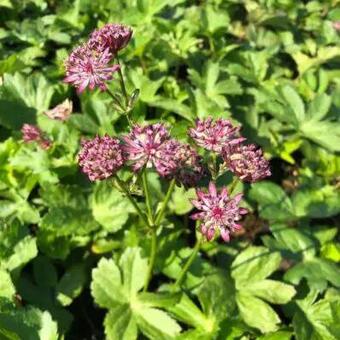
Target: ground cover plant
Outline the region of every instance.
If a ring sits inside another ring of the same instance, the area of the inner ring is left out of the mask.
[[[340,9],[338,1],[248,0],[182,1],[152,0],[0,0],[0,339],[188,339],[335,340],[340,338],[340,246],[338,233],[340,206],[340,115]]]

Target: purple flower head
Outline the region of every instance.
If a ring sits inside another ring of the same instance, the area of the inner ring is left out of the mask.
[[[189,129],[189,136],[194,139],[197,145],[204,148],[215,152],[220,153],[225,145],[233,145],[238,144],[245,140],[245,138],[239,136],[240,127],[234,127],[229,120],[222,119],[218,119],[214,122],[211,117],[204,120],[197,120],[194,128]]]
[[[170,136],[169,133],[163,124],[159,123],[151,125],[143,126],[135,125],[132,130],[127,136],[123,137],[124,144],[123,147],[123,151],[126,158],[128,160],[132,163],[133,169],[134,171],[138,171],[144,166],[149,167],[156,166],[160,149],[165,142],[169,140]]]
[[[42,137],[42,133],[40,129],[37,126],[29,124],[24,124],[21,129],[22,135],[24,142],[29,143],[27,142],[39,141]]]
[[[158,152],[155,164],[156,169],[160,175],[169,179],[176,179],[177,182],[182,183],[186,187],[194,187],[204,174],[204,169],[201,163],[201,157],[197,153],[190,145],[181,143],[173,139],[171,139],[163,144]]]
[[[72,112],[73,106],[72,102],[68,99],[67,99],[52,109],[45,112],[44,113],[46,116],[54,120],[59,120],[63,121],[67,120]]]
[[[112,55],[108,49],[99,53],[91,48],[87,45],[83,45],[75,48],[71,53],[65,63],[66,75],[64,82],[73,84],[77,88],[77,92],[80,93],[84,91],[87,86],[91,90],[98,86],[104,92],[107,88],[106,83],[105,82],[112,79],[112,73],[116,72],[119,68],[119,65],[109,65]]]
[[[235,174],[242,180],[248,182],[255,182],[271,175],[270,167],[269,166],[269,162],[264,158],[263,153],[261,148],[257,148],[253,143],[249,145],[229,145],[223,148],[222,156],[229,170]]]
[[[123,166],[124,160],[119,140],[106,135],[103,137],[96,136],[93,140],[86,140],[82,141],[82,148],[78,156],[79,165],[82,167],[82,171],[88,176],[91,181],[99,180],[103,180],[112,176]]]
[[[48,149],[51,145],[51,141],[43,136],[43,134],[41,130],[35,125],[28,124],[24,124],[22,127],[21,131],[22,133],[22,137],[25,143],[36,142],[44,149]]]
[[[207,193],[198,189],[196,190],[197,200],[192,200],[192,204],[201,211],[190,216],[192,219],[201,221],[201,231],[208,241],[213,239],[217,230],[225,242],[230,241],[230,233],[240,229],[241,225],[238,223],[242,216],[247,213],[246,209],[239,207],[239,204],[243,194],[238,194],[232,198],[228,194],[227,189],[224,187],[218,192],[214,183],[210,182],[208,191]]]
[[[99,29],[94,31],[91,35],[90,39],[88,43],[90,47],[100,52],[101,52],[107,49],[114,55],[120,50],[124,48],[129,42],[131,38],[133,33],[131,28],[127,26],[119,24],[107,24]]]

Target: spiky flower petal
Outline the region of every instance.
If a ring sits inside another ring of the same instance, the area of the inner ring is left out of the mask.
[[[143,166],[149,167],[156,166],[157,161],[159,156],[160,149],[165,142],[169,140],[170,136],[169,133],[163,124],[157,123],[158,124],[149,125],[145,126],[135,125],[132,130],[127,136],[123,137],[123,143],[124,141],[123,149],[126,159],[130,161],[132,165],[134,171],[139,171]]]
[[[63,101],[63,102],[52,109],[45,112],[44,113],[46,116],[54,120],[59,120],[63,121],[67,120],[72,112],[73,106],[72,101],[71,101],[68,99],[67,99]]]
[[[222,157],[226,164],[227,168],[240,178],[242,180],[246,182],[255,182],[260,180],[266,177],[271,176],[270,166],[268,161],[264,158],[263,153],[261,148],[257,148],[253,143],[249,145],[229,145],[223,148]]]
[[[220,153],[223,147],[227,145],[233,145],[238,144],[245,140],[245,138],[239,136],[240,127],[234,127],[229,120],[222,119],[218,119],[215,121],[210,117],[204,120],[197,120],[194,128],[189,129],[189,136],[194,139],[197,145],[202,147],[208,150]]]
[[[91,181],[99,180],[103,180],[112,176],[123,166],[124,160],[120,143],[118,139],[106,135],[103,137],[96,136],[93,140],[86,140],[82,141],[82,148],[78,156],[79,165],[82,167],[82,171],[88,176]]]
[[[98,86],[103,92],[107,89],[106,82],[112,79],[112,74],[117,71],[120,67],[119,65],[109,65],[112,55],[108,49],[98,52],[92,49],[87,45],[82,45],[73,50],[65,63],[66,73],[65,82],[73,85],[77,88],[77,92],[80,93],[84,91],[87,86],[91,90]]]
[[[94,31],[91,35],[90,39],[88,43],[91,48],[95,49],[99,52],[108,49],[114,56],[120,50],[124,48],[129,42],[131,38],[133,32],[131,28],[127,26],[120,24],[107,24],[99,29]]]
[[[198,189],[196,190],[197,198],[196,200],[192,200],[192,204],[200,211],[190,216],[192,219],[201,221],[201,231],[208,241],[212,240],[218,231],[224,241],[227,242],[230,240],[230,233],[240,229],[242,227],[239,223],[243,215],[247,213],[246,209],[239,207],[242,196],[242,194],[238,194],[232,198],[228,195],[228,191],[224,186],[219,192],[214,183],[210,181],[208,192]]]

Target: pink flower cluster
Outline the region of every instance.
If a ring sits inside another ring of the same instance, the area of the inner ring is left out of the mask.
[[[195,128],[191,128],[188,133],[191,138],[193,138],[197,145],[206,149],[212,151],[220,153],[225,145],[233,145],[238,144],[245,140],[245,138],[239,136],[240,127],[234,127],[229,120],[222,119],[218,119],[214,122],[212,118],[210,117],[204,120],[197,120]]]
[[[84,173],[87,174],[91,181],[99,180],[103,180],[110,177],[122,167],[124,163],[124,160],[119,140],[106,135],[103,137],[96,136],[94,139],[82,141],[82,149],[78,156],[79,165],[81,166]]]
[[[128,43],[132,35],[132,30],[124,25],[114,24],[107,24],[102,28],[97,30],[92,33],[90,38],[86,43],[75,48],[71,53],[65,62],[66,76],[64,82],[69,83],[76,87],[78,93],[83,92],[87,87],[92,91],[96,86],[104,92],[107,88],[106,82],[112,79],[114,73],[120,69],[119,64],[110,65],[111,60],[117,55],[118,51],[125,47]]]
[[[123,138],[124,143],[123,150],[127,160],[131,163],[134,171],[138,171],[144,167],[154,167],[161,177],[169,179],[174,179],[187,187],[196,185],[204,173],[201,163],[201,159],[197,153],[190,145],[181,143],[171,138],[169,133],[163,124],[159,123],[142,127],[137,125],[132,129],[131,133]]]
[[[125,163],[129,163],[134,171],[137,172],[145,168],[149,168],[154,167],[160,176],[169,179],[173,179],[187,187],[195,186],[204,173],[200,158],[197,153],[190,145],[181,143],[171,138],[169,133],[163,124],[156,124],[144,126],[135,125],[129,134],[122,137],[120,141],[107,136],[103,137],[96,137],[92,140],[84,141],[78,157],[79,163],[82,168],[83,172],[87,174],[90,180],[102,180],[113,176]]]
[[[164,144],[171,138],[169,133],[163,124],[158,123],[151,125],[143,126],[135,125],[127,136],[123,137],[124,144],[123,149],[125,156],[131,163],[134,171],[138,171],[145,166],[145,167],[149,168],[153,166],[157,168],[161,157],[161,149],[164,149]]]
[[[43,135],[42,131],[36,125],[28,124],[24,124],[22,127],[21,131],[22,133],[22,137],[25,143],[37,142],[43,149],[48,149],[51,145],[51,141],[45,137]]]
[[[271,175],[268,161],[263,157],[263,153],[261,149],[252,144],[248,145],[244,145],[245,138],[239,135],[240,128],[234,127],[229,120],[222,119],[218,119],[214,122],[211,117],[206,119],[197,121],[195,127],[189,130],[189,136],[193,138],[196,144],[207,150],[215,152],[221,156],[227,168],[242,181],[251,182],[255,182]],[[231,232],[237,231],[241,227],[238,222],[247,211],[239,206],[242,194],[239,194],[232,198],[228,194],[227,188],[223,187],[219,193],[217,190],[215,184],[211,182],[207,193],[201,190],[196,190],[197,200],[192,201],[193,205],[200,211],[192,215],[191,218],[201,221],[201,232],[209,241],[215,237],[217,230],[224,241],[229,241]]]
[[[238,222],[247,211],[246,209],[239,207],[239,204],[243,195],[239,194],[231,198],[228,194],[227,188],[223,187],[220,192],[218,192],[214,183],[210,182],[207,194],[206,192],[198,189],[196,190],[197,200],[192,200],[192,203],[200,212],[191,215],[191,218],[197,220],[202,220],[201,227],[201,231],[208,241],[212,240],[218,230],[223,240],[227,243],[230,239],[230,231],[240,230],[241,226]]]
[[[119,50],[123,49],[129,42],[132,36],[132,32],[131,28],[124,25],[118,24],[107,24],[100,29],[94,31],[91,35],[88,44],[91,48],[97,51],[103,51],[107,50],[115,56]]]
[[[119,140],[108,136],[98,137],[82,143],[82,149],[79,154],[79,164],[91,180],[101,180],[111,177],[125,164],[130,165],[135,172],[148,168],[154,168],[160,176],[166,179],[173,179],[186,187],[197,187],[199,182],[207,173],[203,160],[194,147],[171,138],[170,134],[166,127],[160,123],[143,126],[135,125],[130,132]],[[239,133],[240,128],[234,127],[230,121],[222,119],[215,120],[209,119],[197,121],[195,127],[190,129],[188,133],[195,140],[196,144],[210,151],[217,152],[223,159],[228,169],[243,181],[254,182],[270,175],[269,162],[263,157],[262,150],[251,144],[243,145],[244,139]],[[201,233],[210,241],[219,233],[224,241],[229,241],[231,233],[241,228],[239,222],[247,210],[239,206],[243,194],[232,197],[224,186],[219,192],[215,184],[211,181],[208,192],[196,188],[197,199],[192,201],[193,205],[200,211],[191,216],[194,220],[201,220]]]
[[[242,180],[248,182],[255,182],[271,175],[269,163],[264,157],[261,149],[257,149],[255,145],[244,145],[242,144],[246,139],[239,134],[240,127],[234,127],[229,120],[222,119],[218,119],[214,122],[211,117],[206,119],[197,121],[195,127],[189,130],[189,136],[192,137],[197,145],[203,147],[204,149],[218,153],[223,159],[227,168]]]
[[[249,145],[228,145],[224,148],[222,152],[222,156],[229,170],[233,172],[236,175],[242,180],[248,182],[255,182],[269,176],[271,176],[271,172],[269,166],[269,162],[263,157],[263,153],[261,149],[256,147],[253,143]]]

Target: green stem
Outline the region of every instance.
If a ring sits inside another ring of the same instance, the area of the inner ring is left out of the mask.
[[[120,67],[118,70],[118,71],[120,82],[121,89],[123,94],[125,98],[125,102],[127,108],[128,106],[129,100],[126,89],[124,78]],[[120,65],[120,63],[117,55],[116,58],[118,65]]]
[[[186,274],[194,260],[199,251],[201,245],[202,239],[201,237],[198,237],[195,245],[190,256],[182,269],[182,270],[178,278],[175,283],[174,287],[179,287],[184,279]]]
[[[170,183],[169,187],[163,202],[162,205],[161,209],[158,214],[155,221],[155,225],[158,226],[162,219],[166,208],[170,199],[172,194],[175,187],[175,179],[173,179]]]
[[[147,177],[146,168],[143,169],[142,177],[143,189],[146,200],[146,203],[148,215],[149,220],[152,226],[153,228],[155,224],[154,221],[154,217],[153,213],[152,208],[151,198],[149,190]]]
[[[217,164],[217,156],[213,151],[212,156],[212,161],[213,165],[212,178],[214,181],[216,180],[218,175]]]
[[[107,88],[107,92],[111,97],[116,105],[120,106],[119,107],[124,113],[130,127],[133,125],[131,121],[127,111],[122,105],[119,101],[117,97],[108,89]]]
[[[106,91],[110,96],[112,98],[116,105],[118,105],[121,110],[125,110],[124,109],[119,101],[111,91],[107,88]]]
[[[145,224],[149,227],[151,227],[151,226],[148,220],[145,215],[140,208],[135,200],[131,195],[124,182],[116,175],[115,174],[115,178],[120,188],[126,195],[129,200],[134,207],[139,216],[140,216]]]
[[[154,265],[155,263],[157,248],[157,240],[156,227],[153,227],[151,230],[152,233],[151,246],[150,258],[149,263],[148,270],[144,285],[143,291],[146,292],[148,289],[148,287],[152,277]]]
[[[230,196],[232,194],[237,185],[239,181],[240,180],[236,177],[234,177],[232,182],[228,190]]]

